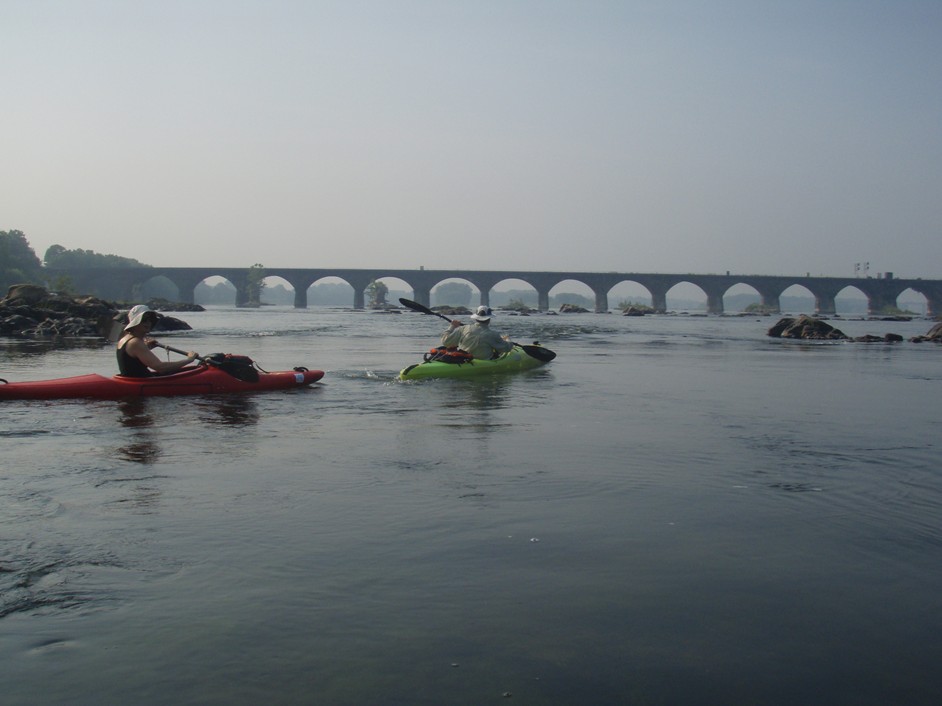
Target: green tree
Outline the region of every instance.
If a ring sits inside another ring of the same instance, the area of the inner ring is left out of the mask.
[[[386,297],[388,293],[388,286],[380,280],[372,280],[366,290],[369,300],[369,306],[372,308],[381,308],[387,306]]]
[[[43,280],[42,265],[26,238],[24,233],[18,230],[0,231],[0,297],[11,285],[23,283],[41,284]]]
[[[89,250],[79,249],[69,250],[58,244],[54,244],[47,249],[44,258],[45,267],[56,268],[110,268],[133,267],[148,267],[150,266],[133,259],[110,254],[102,254]]]
[[[512,311],[524,312],[525,313],[531,311],[530,307],[525,302],[522,298],[511,298],[504,307],[506,309]]]
[[[252,265],[249,269],[247,277],[247,303],[251,306],[258,306],[261,302],[261,293],[265,286],[264,278],[266,277],[264,265],[257,263]]]
[[[74,294],[74,286],[70,277],[63,275],[59,275],[52,279],[49,284],[51,291],[63,294]]]
[[[617,308],[623,311],[632,308],[646,312],[654,312],[653,308],[648,304],[641,302],[635,302],[631,300],[621,300],[619,303]]]

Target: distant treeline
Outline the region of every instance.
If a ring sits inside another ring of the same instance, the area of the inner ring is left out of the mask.
[[[45,253],[43,261],[40,261],[23,232],[18,230],[0,231],[0,291],[4,292],[13,284],[47,284],[57,289],[68,290],[70,285],[67,281],[48,283],[44,267],[56,268],[83,267],[117,268],[122,267],[147,267],[142,263],[133,259],[81,249],[69,250],[58,244],[50,246]]]

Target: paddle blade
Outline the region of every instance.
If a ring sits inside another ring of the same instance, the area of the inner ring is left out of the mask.
[[[528,355],[542,362],[547,363],[555,359],[556,353],[542,346],[534,345],[522,345],[518,344],[524,351]]]
[[[400,304],[405,307],[418,312],[426,314],[435,314],[430,309],[415,301],[404,298],[399,298]]]
[[[399,302],[405,307],[418,312],[425,314],[436,316],[450,322],[452,320],[438,312],[434,311],[427,307],[417,302],[404,298],[399,298]]]

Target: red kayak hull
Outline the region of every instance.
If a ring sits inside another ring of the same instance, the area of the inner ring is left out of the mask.
[[[57,399],[89,398],[94,399],[117,399],[135,397],[196,395],[244,393],[289,389],[310,385],[323,377],[324,371],[299,369],[290,371],[259,372],[257,381],[243,381],[216,367],[210,366],[200,366],[169,375],[140,378],[119,376],[109,377],[93,374],[58,379],[0,384],[0,400]]]

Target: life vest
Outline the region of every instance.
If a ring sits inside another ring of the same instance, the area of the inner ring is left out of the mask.
[[[441,362],[455,364],[462,364],[472,362],[474,359],[471,354],[455,347],[448,347],[441,346],[432,348],[425,354],[424,358],[425,362]]]

